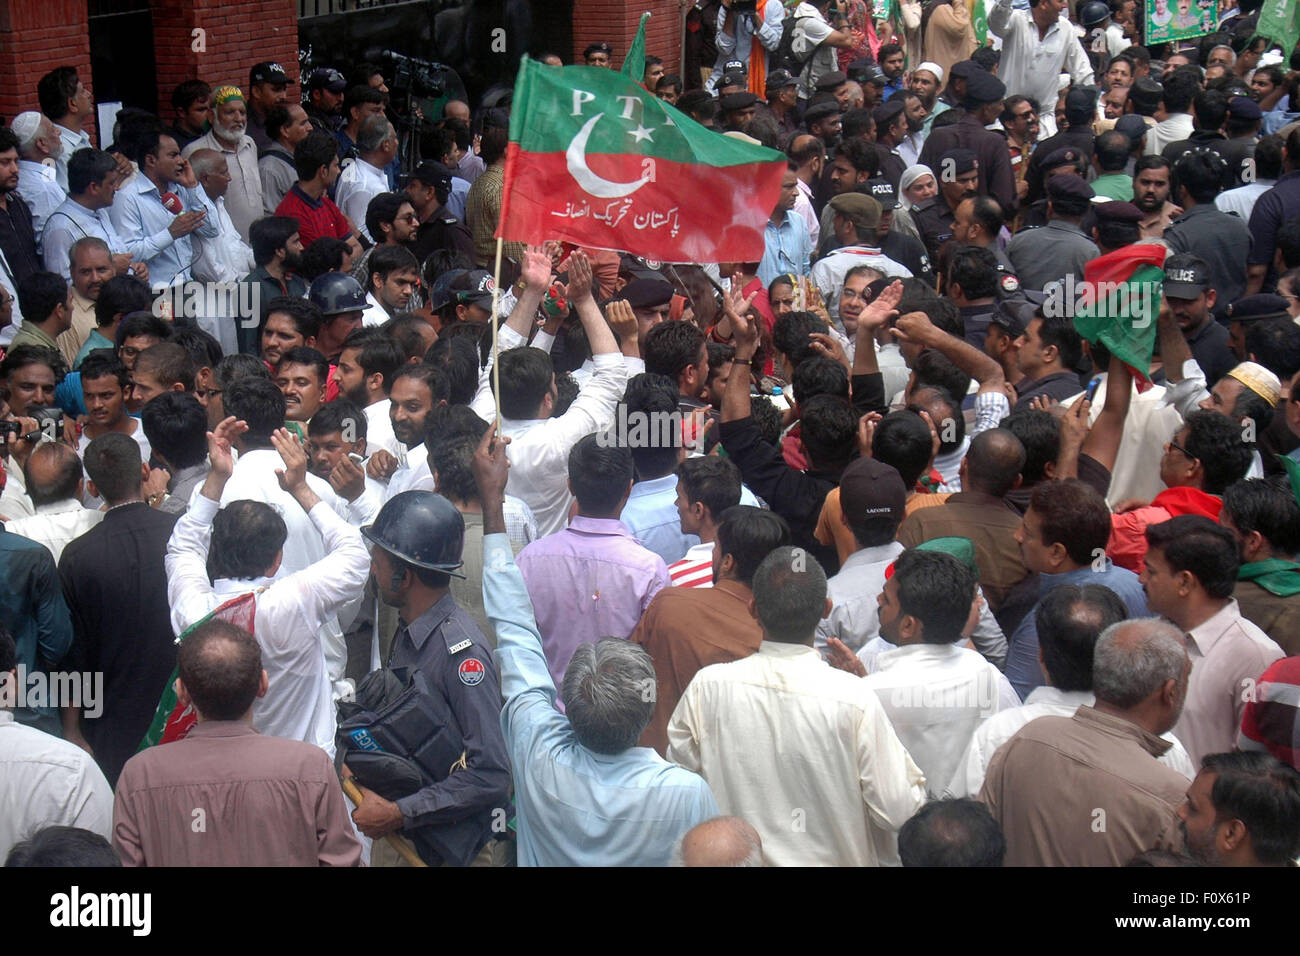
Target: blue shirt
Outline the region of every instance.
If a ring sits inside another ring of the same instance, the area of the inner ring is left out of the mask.
[[[1147,606],[1145,593],[1137,575],[1126,569],[1115,566],[1109,557],[1104,557],[1105,566],[1095,571],[1091,565],[1061,574],[1039,574],[1039,600],[1020,623],[1010,640],[1005,674],[1023,700],[1035,689],[1044,684],[1045,678],[1038,660],[1038,637],[1036,629],[1036,612],[1043,598],[1054,588],[1061,585],[1082,585],[1095,584],[1108,588],[1119,597],[1127,609],[1130,618],[1150,617],[1151,613]]]
[[[719,815],[718,806],[704,778],[664,760],[653,749],[635,746],[614,755],[593,752],[579,742],[567,718],[556,710],[556,689],[549,672],[525,584],[513,557],[507,534],[484,535],[483,585],[485,610],[497,633],[496,653],[504,698],[501,719],[513,771],[518,828],[517,849],[519,866],[666,866],[674,843],[693,826]]]
[[[619,518],[641,545],[657,554],[669,565],[684,557],[689,548],[700,543],[698,535],[682,533],[676,503],[677,476],[674,472],[662,477],[635,483]]]
[[[452,177],[451,182],[451,190],[446,205],[447,209],[463,223],[465,222],[466,200],[471,184],[461,177]]]
[[[764,229],[765,250],[756,274],[764,286],[768,286],[778,275],[785,274],[805,275],[809,273],[812,246],[807,224],[791,210],[786,212],[785,221],[778,227],[769,219]]]
[[[113,225],[108,208],[91,211],[69,197],[50,214],[46,221],[42,241],[43,258],[46,270],[60,274],[65,280],[70,281],[70,248],[80,238],[93,237],[103,240],[113,254],[125,253],[127,249]]]
[[[136,261],[144,261],[148,267],[151,285],[155,288],[190,279],[190,268],[196,257],[191,237],[196,235],[206,239],[217,239],[220,234],[216,209],[200,187],[190,188],[169,182],[168,189],[179,197],[185,211],[204,209],[208,213],[202,224],[190,235],[174,238],[167,229],[177,216],[164,207],[160,191],[143,173],[139,174],[116,194],[109,216],[127,249]]]
[[[0,618],[10,630],[16,643],[20,686],[32,687],[27,678],[35,670],[45,671],[57,669],[70,650],[73,639],[73,630],[56,565],[50,551],[44,545],[7,531],[0,524],[0,579],[5,583],[0,589]],[[20,722],[62,736],[57,707],[15,707],[15,717]]]

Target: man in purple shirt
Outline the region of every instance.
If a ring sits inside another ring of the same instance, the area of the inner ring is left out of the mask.
[[[547,664],[558,687],[577,646],[609,637],[627,639],[656,593],[671,583],[664,559],[637,543],[619,517],[631,491],[634,469],[630,449],[606,446],[593,434],[575,444],[568,459],[569,485],[579,509],[567,528],[527,545],[516,559],[533,603]]]

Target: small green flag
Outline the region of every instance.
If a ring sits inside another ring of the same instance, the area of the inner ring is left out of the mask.
[[[1293,494],[1296,498],[1297,502],[1300,503],[1300,463],[1298,463],[1287,455],[1276,454],[1278,460],[1282,465],[1287,474]]]
[[[621,69],[621,73],[639,84],[643,81],[645,65],[645,32],[647,22],[651,15],[648,11],[643,13],[640,18],[637,31]]]
[[[987,18],[984,0],[974,0],[971,9],[971,16],[974,33],[978,46],[984,46],[987,41],[988,32],[987,27]]]

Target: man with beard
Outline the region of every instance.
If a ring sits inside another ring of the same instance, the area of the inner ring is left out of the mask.
[[[364,285],[368,284],[370,263],[373,254],[383,247],[398,247],[411,249],[418,227],[418,219],[411,196],[404,192],[399,193],[384,191],[372,196],[362,212],[362,218],[374,244],[353,263],[350,274]],[[421,307],[424,301],[417,290],[405,310],[413,311]]]
[[[18,192],[26,202],[33,215],[33,228],[39,244],[46,218],[66,200],[65,190],[57,183],[54,167],[63,147],[53,123],[39,112],[30,111],[19,114],[9,125],[19,139],[19,177]]]
[[[17,299],[17,287],[23,279],[41,270],[31,210],[17,191],[20,179],[18,145],[18,138],[10,128],[0,128],[0,213],[0,250],[6,262],[6,268],[0,270],[0,284],[6,288],[14,300],[12,325],[17,328],[22,318]]]
[[[389,396],[394,376],[406,363],[406,357],[393,339],[378,329],[362,329],[351,333],[344,342],[333,378],[342,396],[364,411],[368,446],[371,452],[381,449],[395,457],[399,454],[399,444],[392,428]]]
[[[426,441],[427,427],[434,409],[447,404],[450,383],[445,371],[437,366],[422,364],[404,364],[393,376],[389,412],[393,434],[404,447],[404,462],[382,451],[373,452],[367,471],[370,476],[382,480],[388,472],[387,501],[404,491],[433,488],[433,482]]]
[[[894,97],[904,103],[904,113],[907,123],[907,133],[898,146],[899,154],[908,166],[916,164],[926,138],[926,114],[921,98],[909,90],[901,93]]]
[[[1217,866],[1247,867],[1264,866],[1291,866],[1300,849],[1300,773],[1266,753],[1231,752],[1207,755],[1178,812],[1185,851],[1200,863]]]
[[[264,130],[271,142],[259,150],[258,167],[262,185],[264,214],[271,215],[298,179],[293,155],[297,146],[313,129],[311,122],[300,104],[282,104],[272,108],[267,115]]]
[[[909,90],[919,98],[924,117],[924,133],[927,137],[931,130],[935,118],[950,108],[949,104],[938,100],[938,93],[941,88],[944,74],[943,68],[934,62],[924,62],[913,71]]]
[[[842,125],[842,115],[838,105],[832,98],[809,107],[804,116],[804,124],[809,133],[820,138],[828,151],[834,148],[839,142]]]
[[[297,220],[287,216],[270,216],[258,220],[250,227],[250,243],[256,268],[240,282],[258,285],[251,300],[260,304],[260,314],[246,318],[238,325],[237,333],[240,353],[256,354],[258,350],[258,330],[266,323],[268,306],[274,299],[285,296],[301,298],[306,295],[308,286],[306,281],[294,273],[300,266],[303,249]]]
[[[156,127],[142,131],[135,141],[132,159],[138,164],[138,175],[123,189],[110,208],[110,218],[133,258],[145,261],[153,286],[167,286],[190,279],[190,265],[195,258],[190,235],[196,232],[204,238],[215,238],[220,230],[210,215],[210,203],[174,139]]]
[[[962,112],[957,122],[932,132],[921,152],[919,162],[930,167],[939,177],[942,184],[950,178],[941,158],[950,150],[959,149],[972,151],[978,160],[977,192],[995,198],[1005,213],[1013,211],[1017,203],[1017,192],[1006,141],[1002,136],[985,128],[1002,114],[1006,86],[997,78],[981,71],[972,73],[967,79],[966,92],[961,104]]]
[[[1171,162],[1162,156],[1144,155],[1135,163],[1134,184],[1134,203],[1144,215],[1139,224],[1143,239],[1161,238],[1169,224],[1184,210],[1169,200],[1171,189]]]
[[[879,172],[881,176],[892,183],[897,187],[906,168],[906,164],[899,153],[898,145],[908,133],[908,120],[904,110],[904,104],[898,100],[894,100],[879,107],[872,113],[876,126],[876,147],[879,159]]]
[[[261,178],[258,166],[258,146],[247,133],[247,106],[242,91],[233,86],[223,86],[214,91],[212,97],[212,129],[185,148],[183,154],[187,159],[200,149],[216,150],[226,157],[231,181],[225,197],[230,218],[242,240],[248,242],[250,224],[264,213]]]
[[[335,69],[328,67],[320,67],[311,73],[306,83],[309,99],[304,107],[314,128],[332,134],[342,126],[344,119],[341,113],[341,108],[347,84],[345,77]]]
[[[288,105],[286,87],[291,81],[281,65],[275,62],[261,62],[251,67],[249,75],[249,92],[247,126],[246,132],[260,151],[270,147],[274,139],[265,128],[272,109]]]

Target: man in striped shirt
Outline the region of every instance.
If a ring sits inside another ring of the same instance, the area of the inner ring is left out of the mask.
[[[740,503],[741,481],[739,470],[729,459],[711,455],[685,459],[676,467],[677,481],[676,505],[680,518],[682,533],[699,535],[700,543],[689,548],[685,556],[668,567],[672,585],[680,587],[713,587],[713,554],[718,525],[724,511]]]

